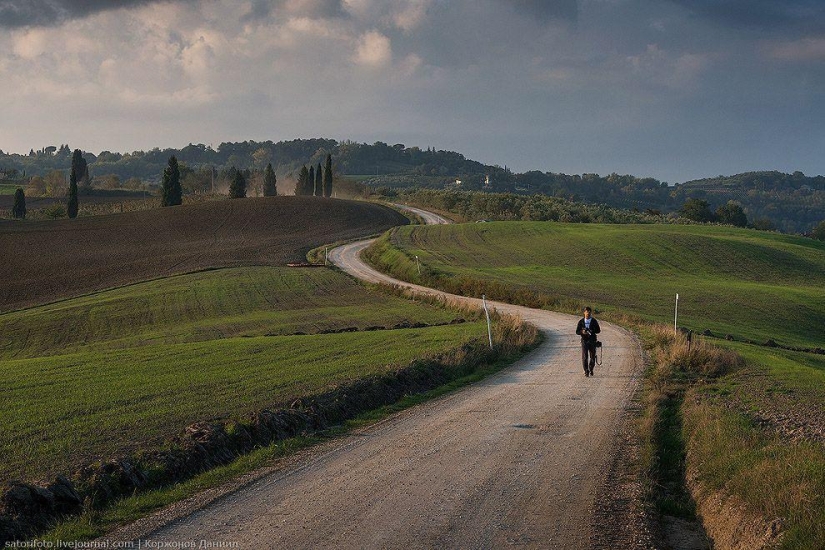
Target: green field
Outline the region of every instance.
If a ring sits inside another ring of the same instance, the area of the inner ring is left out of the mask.
[[[502,222],[451,226],[410,226],[393,230],[390,241],[408,258],[419,256],[423,267],[450,278],[467,276],[557,296],[562,302],[589,303],[602,312],[622,311],[653,321],[673,323],[675,295],[679,294],[679,324],[697,331],[711,330],[716,335],[763,342],[772,339],[783,345],[810,347],[823,346],[822,330],[800,330],[801,319],[809,327],[825,327],[825,243],[791,236],[740,229],[708,226],[563,224],[546,222]]]
[[[366,289],[332,270],[257,267],[216,270],[157,280],[35,308],[0,315],[0,332],[5,336],[1,363],[4,406],[0,436],[0,479],[45,479],[58,473],[69,473],[85,463],[159,445],[194,421],[235,418],[266,407],[282,405],[295,398],[321,392],[341,383],[404,366],[414,359],[451,349],[487,333],[478,321],[413,329],[379,330],[325,334],[319,332],[352,328],[389,327],[407,323],[446,324],[458,317],[455,312]]]
[[[38,307],[0,315],[0,332],[4,337],[0,349],[0,360],[68,353],[79,349],[90,350],[115,349],[146,345],[161,345],[238,337],[287,335],[300,332],[310,334],[352,327],[362,329],[375,326],[390,327],[405,321],[435,324],[450,322],[457,314],[436,308],[411,306],[407,301],[367,291],[359,284],[328,269],[301,268],[249,267],[208,271],[156,280]]]
[[[25,187],[19,184],[0,183],[0,195],[14,195],[14,194],[18,188]]]
[[[745,365],[722,377],[671,365],[649,372],[645,391],[649,413],[654,415],[652,437],[676,446],[654,450],[645,467],[655,471],[668,461],[678,470],[671,473],[683,483],[688,469],[695,480],[692,496],[711,507],[707,514],[730,514],[712,508],[722,495],[769,522],[777,520],[783,534],[778,548],[823,548],[825,534],[825,355],[743,343],[748,339],[760,344],[772,338],[781,345],[809,348],[825,348],[825,243],[802,238],[749,230],[710,226],[560,224],[544,222],[506,222],[449,226],[418,226],[394,229],[374,246],[372,261],[415,283],[417,279],[447,287],[461,279],[477,282],[473,289],[517,289],[555,297],[554,304],[591,304],[609,318],[613,313],[665,324],[664,333],[672,335],[674,295],[679,292],[679,324],[698,331],[709,329],[716,335],[733,335],[738,341],[712,340],[744,357]],[[662,479],[654,476],[652,501],[670,501]],[[659,372],[670,372],[670,383],[655,378]],[[690,355],[683,341],[673,353]],[[422,262],[422,276],[418,276],[414,256]],[[687,506],[685,519],[691,519],[691,506]],[[676,408],[661,408],[666,401]]]

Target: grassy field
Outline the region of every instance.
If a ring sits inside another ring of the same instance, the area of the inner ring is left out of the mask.
[[[326,331],[354,328],[361,330],[371,327],[391,328],[400,323],[443,324],[453,319],[457,314],[431,307],[412,307],[408,302],[375,292],[367,292],[360,284],[329,269],[273,267],[251,267],[213,270],[150,281],[78,298],[0,315],[0,333],[4,334],[0,348],[0,360],[26,358],[69,353],[79,350],[96,351],[128,348],[145,345],[162,345],[242,337],[288,335],[298,333],[314,334]]]
[[[553,295],[562,303],[590,304],[603,313],[622,311],[652,321],[672,323],[675,294],[679,294],[679,324],[697,331],[711,330],[713,334],[763,342],[772,339],[784,345],[811,347],[824,345],[821,330],[799,330],[801,318],[811,328],[825,325],[825,243],[797,237],[732,228],[701,226],[563,224],[542,222],[503,222],[452,226],[411,226],[392,231],[390,241],[407,259],[418,255],[424,269],[453,278],[472,277]]]
[[[260,265],[283,265],[289,262],[304,261],[307,251],[322,244],[378,233],[396,225],[407,223],[407,219],[392,209],[369,203],[309,197],[278,197],[221,201],[136,212],[49,221],[14,222],[0,219],[0,250],[5,251],[0,267],[0,313],[146,280],[216,267]]]
[[[366,289],[330,269],[254,267],[214,270],[153,281],[52,304],[0,315],[0,333],[5,335],[0,364],[3,381],[4,412],[0,432],[0,479],[38,479],[69,471],[90,461],[160,444],[192,422],[208,419],[240,417],[255,410],[285,404],[298,397],[318,393],[343,382],[404,366],[415,358],[444,351],[485,334],[485,327],[477,322],[447,325],[458,316],[455,312]],[[367,327],[390,328],[411,323],[442,324],[427,328],[363,331]],[[353,328],[363,329],[359,332],[324,334],[320,332]]]
[[[18,188],[25,187],[22,185],[6,183],[0,183],[0,195],[14,195],[14,194]]]
[[[653,499],[661,513],[691,518],[696,508],[716,535],[723,533],[742,510],[755,521],[743,529],[757,532],[751,544],[768,542],[782,548],[825,548],[825,355],[756,345],[772,339],[782,345],[806,348],[825,347],[825,243],[796,237],[723,227],[650,225],[640,226],[513,222],[398,228],[376,244],[372,261],[415,283],[419,279],[449,287],[464,278],[471,282],[462,288],[504,290],[518,297],[518,290],[552,296],[554,304],[592,304],[605,316],[665,323],[659,333],[669,335],[664,359],[655,359],[645,384],[649,409],[644,436],[652,445],[645,463],[652,475]],[[707,339],[688,352],[685,340],[673,337],[673,300],[679,292],[679,324],[700,331],[708,329],[717,335],[731,334],[739,341]],[[677,486],[688,477],[690,494],[699,504],[684,501]],[[657,336],[647,336],[649,348],[657,348]],[[420,278],[413,258],[417,255],[423,264]],[[714,516],[723,517],[723,527],[713,527]],[[782,533],[781,538],[770,539],[771,528]],[[704,347],[710,341],[724,349]],[[733,351],[742,359],[730,360]]]

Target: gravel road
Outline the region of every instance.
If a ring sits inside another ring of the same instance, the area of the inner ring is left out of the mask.
[[[394,204],[395,207],[415,214],[424,220],[425,224],[430,225],[440,225],[453,223],[451,221],[439,215],[429,211],[401,204]]]
[[[233,543],[236,548],[498,548],[513,546],[572,549],[593,547],[597,492],[609,469],[615,434],[642,369],[641,350],[630,332],[602,322],[603,363],[592,378],[585,378],[581,365],[579,339],[574,333],[577,317],[492,302],[499,311],[518,315],[541,328],[546,337],[544,344],[512,366],[474,386],[411,409],[296,458],[236,490],[195,511],[143,536],[155,542],[210,541]],[[361,242],[334,249],[329,257],[336,265],[357,277],[375,281],[389,280],[362,263],[357,255],[368,244]],[[189,508],[199,507],[196,498]]]

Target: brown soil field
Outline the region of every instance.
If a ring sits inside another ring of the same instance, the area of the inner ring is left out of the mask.
[[[115,204],[130,201],[141,200],[145,197],[141,192],[137,191],[122,190],[96,190],[90,195],[81,195],[79,198],[81,205],[96,204]],[[32,210],[47,207],[56,204],[66,206],[67,201],[67,197],[33,197],[26,195],[26,201],[27,209]],[[10,211],[14,202],[14,194],[0,195],[0,212]],[[150,194],[146,194],[146,198],[155,198]],[[27,186],[20,186],[25,189]]]
[[[120,214],[48,221],[0,221],[0,313],[146,280],[211,268],[250,265],[276,265],[304,261],[307,250],[323,244],[379,233],[391,227],[408,223],[407,219],[393,209],[369,203],[308,197],[279,197],[222,201]]]

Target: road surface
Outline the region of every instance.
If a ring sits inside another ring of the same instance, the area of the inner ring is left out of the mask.
[[[437,225],[450,224],[452,222],[444,217],[429,211],[401,204],[392,204],[397,208],[411,212],[423,219],[426,225]]]
[[[237,548],[501,548],[510,546],[575,549],[592,547],[597,490],[608,470],[616,430],[642,369],[641,351],[630,333],[603,321],[604,360],[591,379],[585,377],[581,366],[579,338],[574,334],[577,317],[497,303],[492,304],[501,312],[519,315],[539,327],[546,337],[544,344],[510,367],[473,386],[406,411],[293,460],[251,483],[142,537],[156,542],[213,541],[235,544]],[[330,259],[343,270],[365,280],[388,282],[389,278],[364,265],[357,255],[368,243],[349,244],[331,251]],[[437,291],[415,287],[430,294]],[[190,508],[200,507],[195,499]]]

